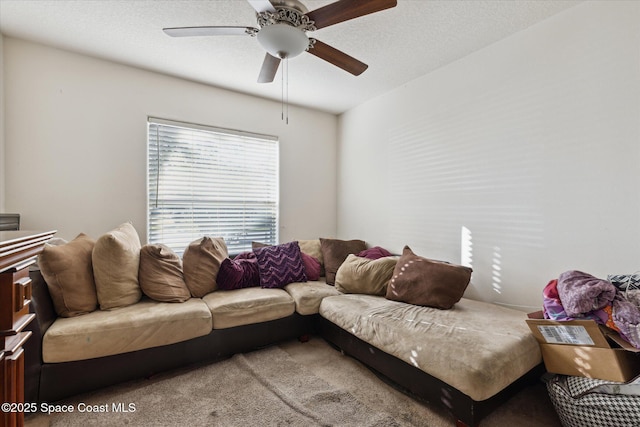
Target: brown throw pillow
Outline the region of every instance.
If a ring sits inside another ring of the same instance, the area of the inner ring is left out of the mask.
[[[183,255],[183,269],[185,282],[192,296],[200,298],[217,289],[216,278],[222,262],[228,255],[227,247],[222,237],[213,238],[206,236],[189,244]]]
[[[374,260],[349,254],[336,273],[335,288],[344,293],[364,294],[375,295],[385,295],[388,283],[392,276],[397,262],[397,257],[385,257]]]
[[[366,243],[361,240],[345,240],[320,238],[321,248],[325,269],[326,283],[332,285],[335,283],[335,279],[336,273],[341,265],[349,254],[356,254],[366,249]]]
[[[415,255],[408,246],[405,246],[402,255],[397,263],[387,289],[386,298],[391,300],[400,301],[416,305],[433,307],[441,309],[450,309],[461,299],[470,281],[472,269],[468,267],[450,264],[444,262],[432,260]]]
[[[182,261],[179,256],[168,247],[162,244],[150,245],[149,244],[142,247],[140,254],[139,281],[143,293],[152,299],[162,302],[183,302],[189,299],[191,296],[190,292],[185,283],[183,274]]]
[[[92,255],[93,269],[100,308],[104,310],[127,306],[137,303],[141,298],[142,294],[138,279],[139,261],[141,245],[137,232],[131,223],[124,223],[97,239]]]
[[[88,313],[97,309],[98,302],[92,267],[92,251],[96,242],[82,232],[72,241],[63,245],[56,246],[45,244],[44,248],[38,259],[42,274],[47,284],[57,314],[62,317],[73,317]]]

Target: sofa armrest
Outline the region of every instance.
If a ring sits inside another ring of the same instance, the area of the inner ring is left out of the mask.
[[[32,296],[30,306],[30,312],[36,314],[34,321],[32,321],[27,329],[33,331],[33,337],[30,339],[36,339],[41,342],[44,335],[47,330],[58,317],[53,305],[46,281],[39,270],[30,270]]]
[[[30,270],[30,277],[32,281],[31,286],[31,293],[30,312],[36,314],[35,318],[27,325],[26,330],[31,331],[32,335],[27,341],[24,346],[25,353],[24,382],[24,397],[26,402],[34,402],[39,401],[41,369],[43,363],[42,354],[42,343],[44,334],[57,317],[48,289],[47,285],[39,270]]]

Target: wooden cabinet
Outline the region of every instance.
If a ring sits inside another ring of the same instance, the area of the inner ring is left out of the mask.
[[[24,353],[23,346],[32,333],[24,330],[36,315],[28,313],[31,296],[31,280],[29,276],[29,268],[35,261],[37,256],[42,250],[45,244],[53,235],[55,231],[42,232],[26,231],[0,231],[0,391],[1,403],[12,403],[16,404],[24,402]],[[0,427],[24,426],[24,413],[14,410],[20,407],[15,405],[7,410],[3,404],[3,409],[0,413]]]

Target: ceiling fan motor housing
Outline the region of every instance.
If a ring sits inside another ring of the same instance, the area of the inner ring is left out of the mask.
[[[303,31],[284,23],[278,23],[263,28],[258,32],[257,37],[258,41],[268,53],[275,57],[283,59],[297,56],[308,48],[309,40],[307,36]]]
[[[261,28],[257,34],[257,38],[259,42],[268,53],[277,58],[293,58],[308,49],[310,44],[309,38],[306,34],[306,31],[313,31],[316,29],[313,22],[305,15],[307,9],[298,2],[293,3],[279,4],[275,4],[276,12],[262,12],[257,14],[258,22]]]

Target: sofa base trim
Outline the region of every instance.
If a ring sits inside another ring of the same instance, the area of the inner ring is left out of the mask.
[[[315,316],[303,316],[296,313],[290,316],[276,320],[224,329],[213,330],[210,334],[178,343],[121,354],[85,360],[59,363],[42,363],[37,389],[37,397],[31,396],[32,400],[46,403],[55,402],[75,395],[131,380],[150,377],[161,372],[185,367],[199,363],[224,359],[238,353],[250,351],[314,332]],[[36,381],[34,377],[27,377],[25,381]]]
[[[456,418],[457,426],[477,426],[480,420],[506,401],[521,389],[538,381],[545,371],[543,365],[539,364],[523,376],[497,394],[488,399],[481,401],[476,401],[467,395],[440,380],[409,364],[369,344],[348,332],[326,319],[320,317],[318,321],[319,334],[327,341],[348,355],[360,361],[371,369],[385,377],[401,388],[404,392],[423,400],[443,406]]]

